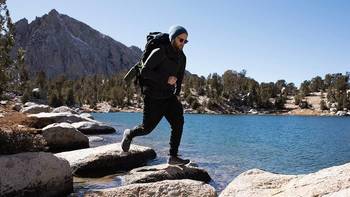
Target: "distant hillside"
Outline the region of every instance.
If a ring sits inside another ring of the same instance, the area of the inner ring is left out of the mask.
[[[46,72],[47,77],[52,78],[58,75],[63,74],[70,78],[76,78],[83,76],[98,74],[109,76],[124,69],[128,69],[138,60],[141,55],[142,51],[138,48],[134,46],[128,47],[121,43],[97,31],[85,24],[71,17],[59,13],[55,10],[51,10],[49,13],[37,18],[33,21],[29,25],[27,19],[22,19],[15,23],[16,31],[15,37],[16,41],[15,50],[22,46],[26,51],[26,63],[29,71],[32,76],[37,72],[41,70]]]

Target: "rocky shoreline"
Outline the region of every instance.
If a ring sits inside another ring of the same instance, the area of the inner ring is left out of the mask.
[[[300,106],[295,104],[294,96],[288,96],[285,104],[284,105],[283,109],[265,109],[253,108],[246,106],[238,106],[234,107],[229,105],[224,104],[216,109],[210,110],[212,109],[204,108],[194,109],[188,104],[186,100],[181,99],[181,102],[184,108],[184,113],[193,114],[209,114],[213,115],[217,114],[238,115],[285,115],[308,116],[350,116],[350,109],[342,108],[344,109],[338,109],[338,103],[332,103],[326,100],[326,93],[317,92],[313,92],[309,94],[311,95],[305,97],[303,101],[306,106]],[[88,105],[84,105],[78,108],[82,111],[88,113],[96,113],[119,112],[128,112],[133,113],[138,112],[142,112],[143,110],[142,102],[136,100],[132,100],[130,106],[120,107],[112,107],[109,102],[105,102],[97,103],[93,109]],[[205,101],[209,101],[209,98],[196,95],[197,103],[202,103]],[[321,101],[324,101],[325,105],[322,109],[321,104],[320,106]]]
[[[333,107],[332,111],[328,110],[310,109],[292,108],[288,108],[281,110],[277,110],[255,109],[251,109],[247,108],[242,111],[238,111],[238,110],[230,112],[214,111],[207,109],[204,111],[200,111],[189,108],[185,108],[184,111],[185,114],[201,114],[220,115],[224,115],[222,114],[229,115],[281,115],[304,116],[350,116],[350,110],[344,109],[346,110],[335,110]],[[141,107],[134,106],[130,106],[121,108],[117,107],[117,108],[112,107],[106,102],[104,103],[100,103],[96,109],[91,109],[87,104],[81,108],[82,112],[87,113],[105,113],[118,112],[135,113],[139,113],[144,111]]]
[[[31,103],[22,104],[14,101],[9,101],[0,103],[0,147],[0,167],[2,176],[0,176],[0,196],[62,196],[71,195],[74,187],[73,177],[99,177],[119,172],[127,172],[122,178],[122,186],[106,189],[96,189],[84,193],[85,196],[218,196],[218,192],[209,184],[211,180],[210,176],[205,169],[202,169],[193,163],[183,166],[173,166],[165,164],[148,166],[147,162],[156,158],[156,152],[150,148],[133,144],[130,151],[126,153],[121,150],[119,143],[111,144],[90,148],[89,143],[94,140],[98,141],[102,139],[92,135],[119,132],[107,124],[94,120],[90,114],[83,113],[87,110],[79,110],[66,107],[52,108],[48,106]],[[249,170],[236,177],[219,196],[329,196],[340,196],[350,194],[350,164],[344,164],[304,175],[288,175],[276,174],[258,169]],[[259,114],[251,110],[249,114]]]

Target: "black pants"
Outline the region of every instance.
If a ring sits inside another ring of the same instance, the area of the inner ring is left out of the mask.
[[[146,96],[144,98],[144,102],[143,123],[130,131],[131,137],[146,135],[152,132],[164,115],[171,127],[170,148],[170,155],[175,156],[177,155],[182,135],[183,129],[184,120],[183,113],[183,109],[182,105],[180,101],[179,102],[175,95],[171,97],[166,99],[157,99]]]

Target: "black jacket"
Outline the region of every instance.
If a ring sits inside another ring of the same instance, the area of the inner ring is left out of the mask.
[[[144,63],[144,69],[142,69],[141,75],[143,79],[143,94],[150,96],[150,97],[162,99],[163,98],[168,98],[174,95],[179,95],[184,75],[186,63],[186,57],[183,51],[176,51],[170,44],[153,50],[147,59]],[[169,76],[173,76],[177,77],[176,85],[171,85],[167,83]]]

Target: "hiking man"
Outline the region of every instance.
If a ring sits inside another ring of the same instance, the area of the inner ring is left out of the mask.
[[[178,158],[178,150],[182,136],[184,120],[182,103],[179,101],[179,97],[182,81],[185,73],[186,57],[183,52],[183,48],[187,41],[188,34],[185,28],[181,26],[172,26],[169,30],[169,40],[168,44],[154,49],[150,54],[144,63],[144,69],[141,71],[143,79],[142,93],[144,96],[143,123],[133,129],[125,129],[121,145],[124,152],[128,152],[133,138],[137,136],[147,135],[155,128],[164,115],[171,127],[170,146],[170,155],[168,160],[168,164],[187,164],[191,160]]]

